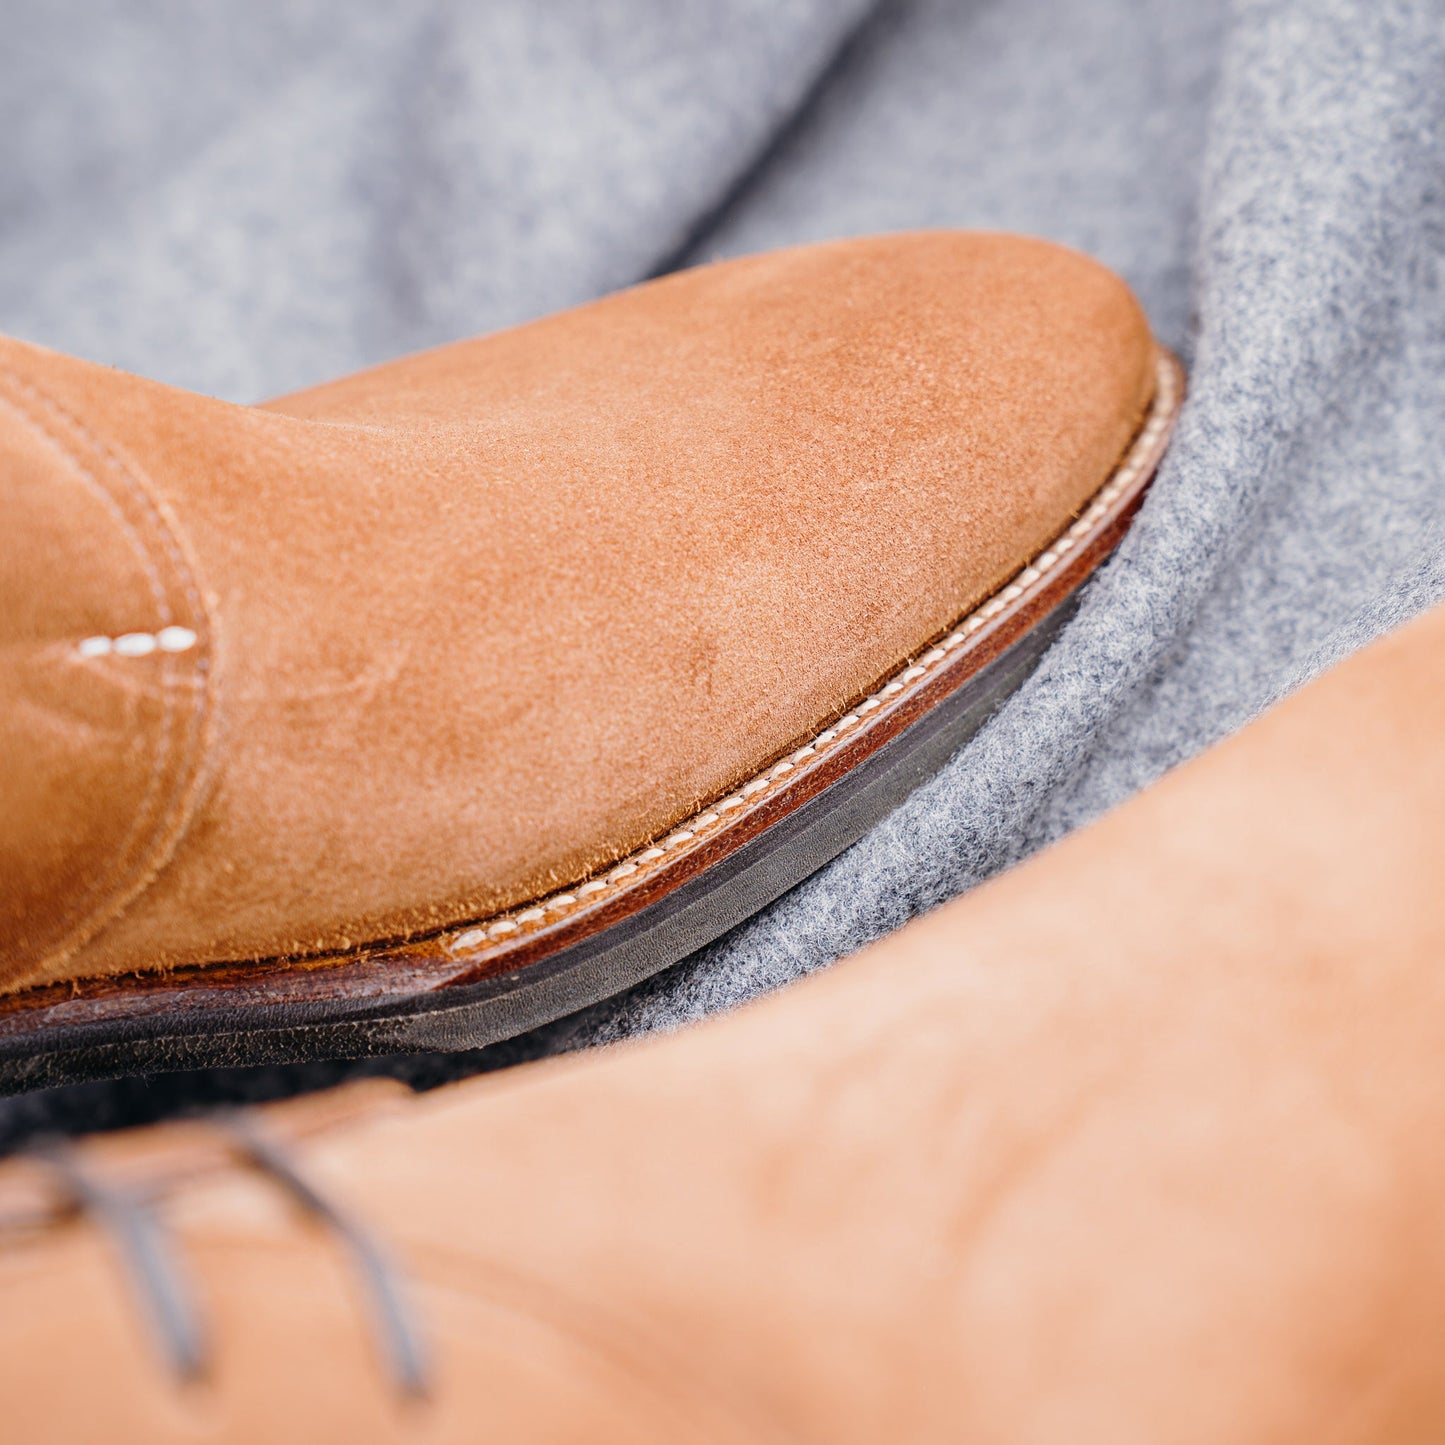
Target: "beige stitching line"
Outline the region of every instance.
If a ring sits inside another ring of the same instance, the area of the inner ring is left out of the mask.
[[[1043,579],[1078,542],[1102,522],[1115,502],[1133,485],[1172,419],[1179,381],[1173,360],[1161,352],[1156,365],[1156,386],[1148,417],[1121,464],[1072,525],[988,599],[962,618],[947,638],[900,671],[846,714],[785,758],[750,779],[731,794],[695,815],[655,845],[642,849],[601,875],[521,909],[469,928],[442,944],[452,954],[472,961],[530,925],[557,920],[582,902],[589,902],[710,831],[729,814],[756,805],[775,785],[878,709],[926,677],[940,662]]]
[[[171,611],[163,577],[145,538],[114,495],[78,454],[43,417],[33,414],[11,398],[0,396],[0,405],[36,435],[80,478],[83,486],[98,499],[129,542],[144,571],[160,616],[169,623]],[[105,906],[105,900],[123,894],[127,882],[112,875],[129,854],[136,831],[150,814],[174,741],[174,701],[167,696],[144,790],[131,827],[115,853],[110,873],[91,878],[90,898],[101,900],[91,905],[90,916]],[[44,405],[53,419],[64,414],[8,367],[0,367],[0,371],[30,402]],[[73,941],[85,928],[84,920],[68,931],[31,966],[42,967],[74,945]]]
[[[191,629],[174,625],[166,585],[151,548],[112,491],[78,455],[74,443],[77,435],[117,478],[158,539],[194,616],[210,632],[210,618],[189,561],[163,512],[128,466],[74,414],[8,365],[0,364],[0,373],[23,399],[47,412],[51,424],[12,398],[0,396],[0,405],[37,432],[75,470],[128,537],[143,566],[164,627],[154,634],[127,634],[109,641],[121,655],[141,655],[147,650],[138,639],[149,635],[165,653],[187,652],[199,639]],[[199,767],[188,782],[178,774],[181,791],[173,794],[150,824],[151,839],[126,873],[92,889],[93,903],[85,917],[30,966],[39,969],[79,947],[118,910],[123,909],[168,857],[185,816],[185,798],[193,792]],[[175,751],[177,710],[168,694],[146,788],[127,838],[116,856],[122,860],[130,851],[137,828],[149,816],[160,782]],[[198,657],[192,666],[202,685],[194,689],[186,740],[192,747],[204,734],[211,699],[206,657]],[[82,641],[92,646],[91,657],[100,638]],[[158,857],[152,856],[158,843],[164,849]],[[62,428],[73,435],[63,440]]]
[[[179,653],[191,650],[198,642],[197,633],[192,629],[176,625],[162,627],[158,632],[133,631],[115,636],[97,635],[82,639],[76,646],[77,653],[83,658],[89,659],[112,655],[127,657],[143,657],[159,651],[163,653]]]
[[[118,911],[123,910],[169,860],[188,819],[189,801],[195,796],[207,762],[209,735],[218,703],[213,665],[218,652],[217,630],[191,562],[169,517],[147,488],[135,463],[90,429],[80,417],[8,365],[0,364],[0,371],[14,387],[83,439],[122,485],[157,537],[185,596],[193,620],[205,630],[206,652],[193,660],[192,675],[197,681],[182,748],[196,761],[190,779],[171,799],[173,822],[168,839],[163,838],[164,811],[153,830],[153,843],[162,845],[146,877],[139,877],[140,865],[133,871],[140,881],[117,886]],[[156,598],[162,621],[167,624],[155,634],[163,653],[186,652],[198,642],[191,629],[175,626],[166,596]],[[93,917],[88,928],[77,928],[62,949],[80,947],[108,918]],[[176,740],[174,736],[175,709],[167,704],[162,747],[168,761]],[[101,492],[107,489],[75,456],[73,460]],[[148,808],[155,784],[154,777],[142,805]],[[146,564],[154,569],[149,547],[143,544]],[[31,418],[48,435],[48,430],[39,418]],[[157,777],[162,765],[159,753],[155,766]],[[64,451],[68,450],[58,437],[52,438]],[[52,949],[47,962],[59,955]],[[117,644],[125,640],[125,635],[112,641]]]
[[[26,397],[43,408],[86,441],[111,472],[116,473],[133,501],[149,519],[183,588],[194,615],[199,619],[209,619],[189,562],[173,534],[172,529],[154,500],[127,467],[121,463],[112,448],[95,435],[80,419],[53,398],[8,366],[0,365],[0,372]],[[164,595],[158,595],[157,600],[164,622],[171,622],[169,607]],[[91,477],[99,486],[98,479]]]
[[[170,623],[170,611],[163,580],[148,547],[133,522],[125,513],[114,496],[85,464],[38,418],[7,397],[0,396],[0,405],[24,426],[40,436],[51,450],[58,453],[66,464],[77,472],[85,486],[100,502],[129,541],[145,572],[151,593],[163,621]],[[8,368],[0,367],[0,373],[15,383],[19,380]]]

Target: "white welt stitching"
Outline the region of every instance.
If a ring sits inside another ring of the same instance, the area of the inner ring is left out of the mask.
[[[130,632],[113,637],[101,635],[85,638],[76,646],[80,657],[90,659],[113,655],[125,657],[143,657],[159,651],[165,653],[179,653],[188,651],[196,645],[198,638],[195,630],[177,625],[170,625],[156,632]]]
[[[954,631],[809,742],[684,823],[669,836],[610,867],[604,875],[527,906],[524,910],[467,929],[443,944],[451,953],[471,958],[479,948],[499,941],[527,926],[564,914],[581,902],[624,882],[635,873],[712,829],[727,813],[760,800],[759,796],[874,711],[926,677],[955,650],[1041,580],[1080,541],[1100,525],[1146,467],[1156,463],[1155,448],[1172,423],[1179,381],[1172,359],[1162,354],[1157,362],[1155,395],[1146,421],[1120,465],[1072,525],[995,594],[960,621]]]

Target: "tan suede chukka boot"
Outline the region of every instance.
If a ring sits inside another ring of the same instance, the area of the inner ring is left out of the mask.
[[[1125,525],[1159,457],[1181,385],[1124,285],[1093,262],[1041,241],[931,232],[811,247],[692,270],[513,331],[414,357],[261,407],[235,407],[16,342],[0,342],[0,496],[9,525],[0,561],[0,1086],[13,1089],[129,1070],[483,1044],[619,990],[716,937],[840,851],[953,751],[1023,677]]]
[[[249,1133],[218,1120],[77,1144],[69,1158],[16,1159],[0,1169],[0,1391],[7,1442],[436,1442],[1031,1442],[1035,1445],[1252,1445],[1288,1441],[1399,1445],[1445,1438],[1445,1220],[1445,894],[1445,609],[1374,647],[1107,818],[985,887],[790,991],[680,1034],[451,1086],[419,1100],[347,1091],[257,1112]],[[144,1267],[103,1201],[146,1201],[153,1245],[172,1272]],[[287,1184],[287,1168],[350,1218],[350,1237]],[[365,1268],[358,1233],[390,1264],[391,1293]]]

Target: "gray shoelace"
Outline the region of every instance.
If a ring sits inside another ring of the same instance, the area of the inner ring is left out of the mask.
[[[28,1151],[52,1168],[73,1206],[105,1227],[118,1245],[171,1367],[182,1380],[196,1380],[205,1374],[209,1355],[208,1336],[160,1212],[148,1197],[114,1187],[86,1165],[79,1150],[65,1139],[49,1138],[35,1142]],[[429,1373],[427,1356],[405,1299],[399,1275],[380,1245],[308,1180],[280,1142],[265,1133],[253,1116],[239,1110],[214,1116],[242,1161],[280,1185],[296,1204],[327,1227],[344,1245],[362,1279],[371,1308],[378,1342],[400,1392],[418,1398],[426,1393]]]
[[[65,1139],[47,1137],[32,1144],[27,1151],[51,1166],[73,1207],[106,1228],[118,1244],[133,1281],[147,1309],[169,1365],[184,1380],[194,1380],[203,1375],[209,1348],[206,1333],[183,1271],[179,1268],[164,1221],[149,1200],[110,1185],[88,1168],[77,1149]]]
[[[389,1362],[398,1387],[407,1395],[420,1396],[426,1393],[428,1370],[426,1355],[403,1294],[400,1276],[379,1244],[300,1173],[289,1155],[276,1140],[261,1130],[254,1116],[238,1110],[217,1115],[217,1121],[228,1133],[242,1159],[280,1184],[296,1203],[327,1226],[347,1248],[366,1287],[382,1351]]]

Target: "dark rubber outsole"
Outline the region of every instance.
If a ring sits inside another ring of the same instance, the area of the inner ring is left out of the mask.
[[[566,896],[570,911],[555,922],[536,907],[485,928],[459,926],[433,938],[377,945],[347,958],[272,960],[30,991],[0,1000],[0,1094],[110,1077],[179,1070],[478,1048],[511,1037],[622,992],[717,939],[836,857],[937,771],[1021,685],[1078,604],[1079,589],[1122,537],[1162,454],[1183,385],[1176,362],[1161,355],[1160,394],[1144,430],[1094,506],[1041,556],[1059,554],[1042,575],[1033,566],[968,619],[969,637],[957,631],[877,695],[848,716],[846,736],[819,734],[817,756],[774,770],[788,773],[724,820],[711,813],[713,833],[679,847],[646,867],[614,870],[629,875],[587,902]]]

